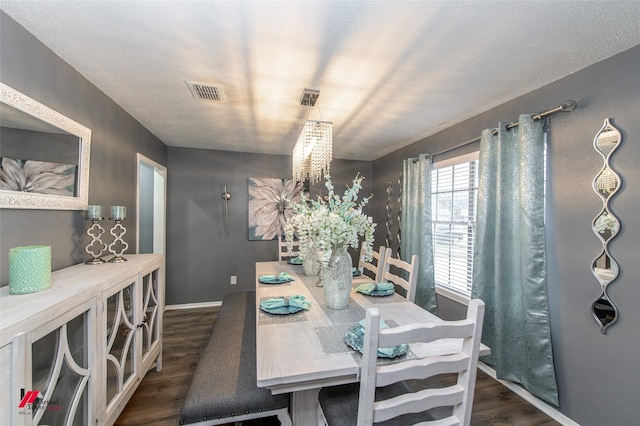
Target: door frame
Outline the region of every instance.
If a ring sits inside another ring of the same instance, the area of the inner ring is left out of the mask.
[[[136,159],[136,251],[138,255],[140,248],[140,195],[141,191],[140,180],[140,168],[143,164],[154,169],[154,236],[153,253],[161,253],[166,256],[166,238],[167,196],[167,168],[137,152]],[[159,247],[157,244],[156,236],[160,231],[162,236]],[[159,181],[155,177],[158,175],[162,177],[162,187],[158,188]],[[157,195],[161,195],[161,201],[159,204]],[[156,220],[160,214],[160,220]]]

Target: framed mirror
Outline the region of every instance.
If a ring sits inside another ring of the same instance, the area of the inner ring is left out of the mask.
[[[601,295],[592,303],[592,314],[599,325],[602,333],[606,332],[607,328],[616,322],[619,314],[618,309],[608,294],[608,287],[619,275],[619,266],[609,251],[609,242],[617,236],[620,230],[620,222],[610,209],[610,200],[621,188],[621,179],[610,166],[611,155],[617,148],[621,141],[621,133],[607,118],[602,127],[595,137],[593,144],[595,149],[603,159],[603,165],[593,182],[593,189],[602,201],[602,208],[592,223],[592,229],[602,244],[601,254],[592,262],[591,270],[601,286]]]
[[[0,208],[33,209],[86,210],[88,201],[91,130],[61,114],[0,82]]]

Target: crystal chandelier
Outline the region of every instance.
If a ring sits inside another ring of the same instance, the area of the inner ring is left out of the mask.
[[[293,177],[298,181],[304,181],[308,177],[313,184],[319,181],[330,172],[330,163],[332,159],[332,122],[307,120],[296,144],[293,149]]]
[[[332,159],[332,122],[311,120],[307,120],[295,145],[292,153],[293,169],[293,178],[298,182],[304,181],[308,178],[312,185],[330,174],[330,163]],[[316,100],[319,95],[318,91],[305,89],[300,104],[310,107],[314,106]]]

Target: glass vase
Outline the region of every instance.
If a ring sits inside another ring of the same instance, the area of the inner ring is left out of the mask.
[[[322,279],[325,297],[328,307],[332,309],[344,309],[348,304],[352,288],[352,261],[350,256],[347,251],[346,247],[339,245],[332,247],[331,255],[327,264],[322,269]]]
[[[310,276],[315,276],[319,275],[321,269],[321,265],[319,260],[317,251],[314,242],[309,242],[307,248],[306,246],[305,255],[302,264],[305,275]]]

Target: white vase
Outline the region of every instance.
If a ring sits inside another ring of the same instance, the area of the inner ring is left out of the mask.
[[[313,242],[309,242],[306,251],[302,264],[305,275],[310,276],[315,276],[319,275],[321,269],[321,265],[319,260],[317,251]]]
[[[328,307],[332,309],[344,309],[348,304],[352,288],[352,259],[343,245],[333,246],[329,261],[322,269],[322,279],[325,297]]]

